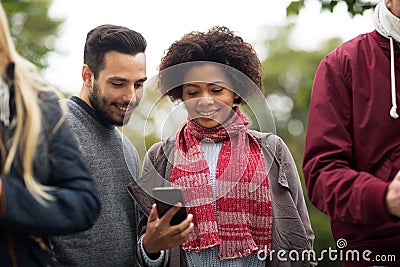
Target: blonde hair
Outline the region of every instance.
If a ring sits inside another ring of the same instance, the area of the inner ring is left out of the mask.
[[[38,102],[40,92],[52,90],[57,91],[52,86],[43,86],[49,84],[44,81],[34,65],[18,54],[12,41],[6,14],[0,2],[0,51],[6,66],[10,63],[15,63],[14,78],[14,91],[16,114],[15,132],[12,138],[11,145],[7,153],[6,145],[4,140],[0,141],[2,158],[1,167],[1,171],[2,175],[9,174],[14,161],[17,155],[24,155],[21,159],[23,178],[26,187],[36,200],[44,204],[46,200],[52,200],[55,198],[49,194],[45,190],[52,190],[54,188],[43,185],[36,180],[34,176],[34,160],[39,139],[42,127],[41,112]],[[60,120],[54,130],[55,130],[61,125],[62,121]],[[14,122],[10,125],[13,126]]]

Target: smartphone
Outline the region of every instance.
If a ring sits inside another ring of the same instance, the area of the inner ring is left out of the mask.
[[[184,201],[181,189],[178,187],[157,187],[153,189],[153,197],[156,203],[157,207],[158,217],[160,218],[173,206],[179,202],[183,205],[178,212],[174,215],[170,222],[170,225],[176,225],[180,223],[187,218],[187,214],[186,209],[184,206]]]

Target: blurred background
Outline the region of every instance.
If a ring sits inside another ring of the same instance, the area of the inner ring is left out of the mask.
[[[310,96],[315,71],[321,59],[338,45],[362,33],[373,30],[372,18],[373,8],[379,0],[368,1],[358,0],[266,0],[228,1],[222,0],[182,1],[178,0],[164,1],[147,0],[139,1],[115,0],[111,1],[89,0],[82,1],[68,0],[0,0],[8,15],[13,37],[19,52],[37,65],[45,77],[67,97],[78,92],[82,86],[81,75],[84,42],[88,31],[97,25],[109,23],[125,26],[142,33],[148,42],[147,54],[147,73],[149,80],[146,85],[143,99],[127,127],[121,129],[136,146],[142,160],[147,148],[163,136],[174,133],[163,130],[167,119],[166,114],[175,107],[166,100],[159,101],[158,96],[151,90],[153,78],[157,73],[157,68],[161,58],[170,44],[190,31],[204,31],[215,25],[224,25],[237,33],[254,46],[264,66],[264,76],[265,98],[272,112],[277,134],[286,142],[294,157],[303,183],[301,167]],[[322,250],[335,249],[335,244],[332,238],[328,217],[315,209],[309,202],[304,190],[312,224],[316,236],[315,243],[315,250],[318,256]],[[342,262],[325,259],[319,262],[319,266],[342,266]],[[171,117],[179,121],[183,119],[179,106]]]

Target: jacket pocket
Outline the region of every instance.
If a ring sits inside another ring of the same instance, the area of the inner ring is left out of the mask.
[[[287,167],[285,162],[283,165],[281,165],[279,169],[278,180],[279,185],[285,188],[290,191],[291,191],[289,186],[285,171],[285,170]]]
[[[296,202],[293,198],[293,193],[291,188],[290,188],[286,173],[287,168],[289,168],[286,163],[282,163],[279,171],[276,180],[270,179],[271,183],[271,189],[273,204],[273,226],[275,230],[273,238],[274,248],[275,249],[299,250],[308,248],[308,242],[305,227],[298,210]]]

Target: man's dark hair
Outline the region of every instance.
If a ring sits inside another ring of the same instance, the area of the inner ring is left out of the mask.
[[[114,51],[126,54],[135,55],[138,53],[145,52],[147,44],[143,36],[139,33],[128,28],[109,24],[105,24],[92,29],[87,35],[84,51],[84,64],[88,65],[93,73],[95,78],[98,76],[99,71],[104,68],[104,57],[107,52]]]

